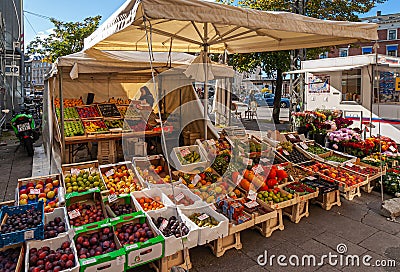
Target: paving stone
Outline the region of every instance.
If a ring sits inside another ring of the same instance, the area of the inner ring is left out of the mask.
[[[332,207],[331,211],[343,216],[344,216],[352,220],[359,221],[364,217],[368,210],[368,208],[364,203],[358,204],[348,201],[343,201],[342,199],[342,204],[340,207],[336,206]]]
[[[379,271],[390,271],[386,268],[378,267],[374,263],[378,260],[384,260],[388,259],[375,253],[370,251],[367,251],[367,252],[359,256],[360,258],[360,265],[358,266],[350,266],[352,265],[347,266],[342,269],[343,272],[350,272],[357,271],[355,272],[372,271],[370,272]],[[371,257],[370,261],[369,258],[364,260],[363,262],[363,258],[366,258],[367,255]]]
[[[342,271],[338,269],[333,266],[327,265],[325,265],[321,267],[316,271],[319,272],[333,272]]]
[[[385,232],[395,235],[399,233],[400,231],[400,225],[397,223],[389,221],[384,217],[379,214],[377,214],[371,210],[365,215],[365,216],[362,221],[362,223],[378,229]]]
[[[400,238],[396,236],[383,232],[378,232],[366,239],[362,242],[359,245],[372,251],[379,255],[384,256],[387,249],[393,247],[400,247]]]
[[[277,230],[278,231],[273,232],[271,237],[264,237],[256,230],[246,230],[241,233],[241,241],[243,245],[243,249],[244,253],[254,260],[258,257],[261,251],[273,248],[275,246],[281,243],[284,235],[285,231],[281,231]]]
[[[312,239],[309,240],[302,244],[299,244],[298,246],[303,249],[319,258],[323,255],[325,255],[332,251],[332,248],[316,240]]]
[[[333,252],[336,252],[338,244],[345,244],[347,247],[347,254],[355,254],[360,255],[368,251],[368,250],[350,241],[329,232],[325,232],[325,233],[318,235],[313,239],[327,246],[333,250]]]

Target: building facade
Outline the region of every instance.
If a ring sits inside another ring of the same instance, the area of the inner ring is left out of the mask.
[[[32,56],[27,60],[25,62],[25,89],[31,93],[31,94],[35,91],[43,91],[44,87],[44,77],[46,73],[50,71],[52,64],[44,61],[43,62],[43,57],[39,56]]]

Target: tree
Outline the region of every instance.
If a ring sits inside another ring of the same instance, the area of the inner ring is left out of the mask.
[[[243,7],[262,10],[283,11],[294,12],[321,19],[338,20],[358,21],[358,15],[369,11],[378,3],[386,2],[388,0],[360,0],[356,1],[352,0],[278,0],[244,0],[239,2],[239,5]],[[270,74],[275,70],[277,73],[277,78],[274,102],[273,119],[274,123],[279,123],[280,108],[280,104],[282,89],[283,72],[288,71],[290,67],[290,55],[288,51],[274,52],[247,54],[236,54],[230,60],[230,64],[240,71],[249,71],[254,70],[259,64],[263,68],[265,72]],[[318,53],[318,50],[306,50],[314,56]],[[226,4],[232,4],[230,0],[221,1]],[[304,3],[303,11],[299,8]],[[327,51],[324,49],[320,49],[320,52]]]
[[[94,32],[97,28],[102,17],[100,16],[99,16],[85,18],[82,22],[63,22],[53,18],[50,19],[54,26],[52,33],[45,38],[37,37],[27,46],[28,54],[39,55],[44,56],[48,61],[53,62],[59,57],[71,54],[82,50],[84,45],[84,39]]]

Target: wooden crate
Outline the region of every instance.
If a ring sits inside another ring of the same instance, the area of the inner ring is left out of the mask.
[[[340,192],[339,190],[335,190],[324,194],[321,194],[315,199],[311,201],[313,202],[311,203],[320,205],[323,209],[328,210],[330,210],[333,206],[338,205],[336,206],[341,206]]]
[[[255,225],[254,229],[258,230],[262,235],[266,237],[270,237],[275,230],[284,230],[283,217],[282,209],[278,209],[280,210],[276,210],[276,217],[269,218],[269,219],[260,223]]]
[[[0,251],[6,251],[7,249],[11,249],[19,247],[21,248],[17,264],[16,265],[15,272],[19,272],[24,271],[25,255],[25,250],[24,243],[21,243],[17,244],[6,246],[0,249]],[[27,254],[29,254],[28,252]],[[1,271],[3,271],[2,269]]]
[[[106,164],[115,163],[116,161],[117,154],[116,153],[116,147],[115,140],[108,140],[104,141],[99,141],[98,144],[97,158],[100,164]]]
[[[157,272],[170,272],[171,268],[175,266],[176,267],[181,267],[186,270],[188,271],[192,268],[192,264],[190,258],[189,251],[190,250],[186,248],[183,250],[179,251],[176,253],[170,256],[164,257],[152,263],[150,263],[151,268],[152,268]]]
[[[360,185],[355,187],[351,187],[351,189],[344,191],[346,192],[341,192],[341,195],[345,197],[345,199],[349,200],[349,201],[353,200],[355,196],[361,197]]]
[[[295,223],[299,223],[301,219],[301,218],[310,216],[309,215],[309,199],[301,201],[294,205],[283,209],[283,214],[289,217],[290,220]]]

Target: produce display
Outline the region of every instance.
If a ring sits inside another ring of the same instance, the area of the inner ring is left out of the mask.
[[[305,171],[304,169],[297,166],[291,166],[287,163],[285,164],[281,164],[277,166],[283,167],[283,168],[291,178],[291,180],[295,181],[299,181],[313,174],[309,171]]]
[[[102,120],[98,120],[96,121],[92,120],[90,121],[83,121],[83,124],[85,128],[86,133],[90,134],[95,133],[104,133],[109,131],[108,128]]]
[[[161,198],[159,197],[155,197],[154,199],[149,197],[142,197],[136,200],[138,201],[138,202],[143,209],[144,211],[155,210],[161,209],[164,208],[164,204],[161,202]]]
[[[100,221],[104,219],[105,219],[100,201],[97,201],[93,204],[75,203],[67,207],[68,214],[69,218],[69,224],[72,226],[76,227],[96,222]]]
[[[73,107],[67,107],[69,108],[64,108],[64,120],[74,120],[79,119],[79,116],[77,110]],[[60,108],[56,108],[56,114],[59,119],[61,116]]]
[[[136,212],[136,211],[133,206],[129,204],[125,204],[113,203],[110,205],[110,209],[118,216],[120,216],[126,214],[130,214]]]
[[[104,254],[109,253],[117,249],[117,246],[114,240],[114,236],[112,228],[108,227],[105,227],[98,231],[88,233],[84,233],[77,235],[75,239],[76,247],[79,259],[84,259]]]
[[[116,97],[118,98],[111,97],[108,101],[109,103],[113,103],[119,105],[129,105],[131,103],[131,99],[120,98]]]
[[[180,153],[177,154],[178,158],[182,165],[185,165],[200,162],[201,158],[200,154],[198,152],[194,151],[190,151],[190,153],[183,155]]]
[[[323,154],[328,152],[330,151],[326,149],[321,147],[318,145],[309,145],[307,150],[306,151],[316,155]]]
[[[118,110],[117,106],[113,103],[110,103],[106,104],[98,104],[97,106],[102,116],[107,118],[108,117],[121,117],[121,115],[119,111]]]
[[[398,168],[390,168],[392,169],[388,169],[386,174],[383,178],[383,183],[385,191],[391,194],[393,194],[400,193],[400,169]]]
[[[120,129],[118,128],[122,129],[124,126],[124,121],[121,119],[115,119],[111,120],[104,120],[104,122],[109,129]]]
[[[22,182],[18,189],[19,199],[19,205],[24,205],[33,203],[37,203],[39,201],[43,201],[45,206],[44,210],[47,214],[47,212],[51,212],[59,206],[58,197],[58,191],[60,184],[60,180],[50,177],[46,178],[37,180],[27,180],[26,182]]]
[[[175,196],[171,194],[168,195],[168,197],[173,203],[177,205],[181,205],[188,206],[194,204],[194,201],[189,197],[182,193],[183,197],[177,201]]]
[[[219,222],[211,216],[208,215],[204,213],[195,213],[191,215],[190,214],[189,219],[192,221],[199,227],[208,227],[212,228],[213,227],[218,226]]]
[[[343,167],[347,169],[351,170],[360,174],[369,176],[373,176],[379,173],[379,171],[378,169],[366,166],[361,166],[354,164],[348,165],[350,164],[345,164],[341,167]]]
[[[81,96],[79,99],[70,99],[64,98],[63,101],[64,108],[74,107],[76,106],[80,106],[84,105],[82,98]],[[60,102],[59,98],[55,98],[54,100],[54,104],[56,108],[60,108]]]
[[[0,270],[6,272],[14,272],[18,263],[19,255],[20,257],[21,247],[16,247],[14,248],[9,248],[3,251],[0,251]]]
[[[64,124],[64,131],[65,137],[68,137],[81,136],[85,134],[85,131],[81,121],[65,121]]]
[[[128,194],[132,192],[141,190],[142,187],[138,179],[135,175],[132,169],[130,169],[125,165],[116,165],[108,170],[104,169],[106,168],[101,168],[101,174],[104,182],[110,194],[114,194],[118,195],[123,194]]]
[[[274,189],[270,189],[267,191],[262,191],[257,194],[257,198],[261,200],[261,201],[268,202],[272,201],[275,203],[279,203],[290,200],[294,197],[293,196],[291,193],[287,194],[283,194],[278,187]]]
[[[146,130],[147,128],[147,127],[146,123],[142,120],[136,120],[126,119],[129,116],[125,116],[125,119],[127,126],[134,132],[142,132]]]
[[[140,224],[140,223],[135,224],[131,223],[129,224],[125,224],[120,227],[116,229],[115,234],[118,239],[122,245],[132,244],[140,242],[145,242],[150,239],[156,236],[147,223]]]
[[[11,215],[5,214],[4,213],[1,219],[2,224],[1,225],[1,232],[2,234],[19,231],[28,229],[35,228],[42,222],[42,212],[39,210],[35,210],[29,209],[22,213],[16,213]]]
[[[171,183],[171,178],[167,172],[165,171],[169,169],[164,169],[164,167],[160,165],[156,166],[151,164],[145,169],[140,168],[142,167],[137,166],[136,169],[138,173],[146,182],[154,184],[158,184]],[[176,182],[176,180],[172,179],[172,182]]]
[[[316,192],[316,190],[310,186],[306,185],[305,183],[299,182],[294,182],[285,186],[283,189],[288,192],[292,194],[296,194],[301,195],[308,194]]]
[[[126,110],[125,114],[125,118],[134,119],[141,119],[142,117],[136,108],[132,106],[129,106]]]
[[[230,160],[230,155],[228,154],[219,154],[214,160],[211,166],[219,175],[224,175],[228,168]],[[227,150],[223,152],[228,152]]]
[[[76,108],[78,113],[80,117],[80,118],[85,119],[89,119],[99,117],[101,117],[96,107],[94,106],[86,106],[82,107],[78,107]]]
[[[335,155],[330,155],[332,156],[328,156],[323,159],[325,160],[335,162],[341,163],[345,162],[349,160],[349,158],[339,156]]]
[[[361,159],[361,162],[368,164],[373,166],[380,167],[383,165],[385,165],[387,160],[387,156],[383,154],[378,153],[374,153]]]
[[[186,226],[184,222],[180,222],[175,216],[172,216],[168,219],[163,217],[159,217],[156,219],[152,219],[157,228],[160,230],[165,237],[175,236],[177,238],[185,236],[189,233],[190,229]]]
[[[65,222],[62,221],[61,217],[55,217],[53,221],[49,221],[44,227],[44,238],[47,239],[53,238],[59,236],[57,235],[66,232],[67,229],[66,228]]]
[[[79,192],[84,192],[90,189],[95,188],[99,188],[102,192],[106,188],[100,178],[100,174],[98,173],[96,169],[94,169],[90,171],[86,170],[79,170],[79,174],[73,173],[75,174],[71,174],[71,172],[66,172],[65,175],[64,180],[66,191],[66,193]]]
[[[126,114],[128,106],[117,106],[118,109],[121,115],[121,117],[122,117],[124,118]]]
[[[76,262],[71,243],[68,240],[62,243],[61,247],[55,250],[50,249],[48,246],[44,246],[38,249],[36,248],[30,248],[29,253],[29,267],[25,268],[29,271],[35,272],[46,271],[62,271],[73,268],[76,264]]]
[[[285,136],[286,140],[292,143],[297,143],[301,142],[301,140],[299,136],[295,134],[286,134]]]
[[[314,188],[318,188],[319,189],[319,193],[324,194],[338,189],[338,188],[337,184],[333,183],[330,181],[320,178],[319,179],[312,177],[303,180],[302,183],[303,183]]]
[[[280,145],[277,149],[277,152],[282,156],[289,161],[293,163],[300,163],[305,162],[311,160],[308,158],[302,153],[296,149],[294,147],[292,143],[288,142],[282,142],[284,143],[280,143]]]

